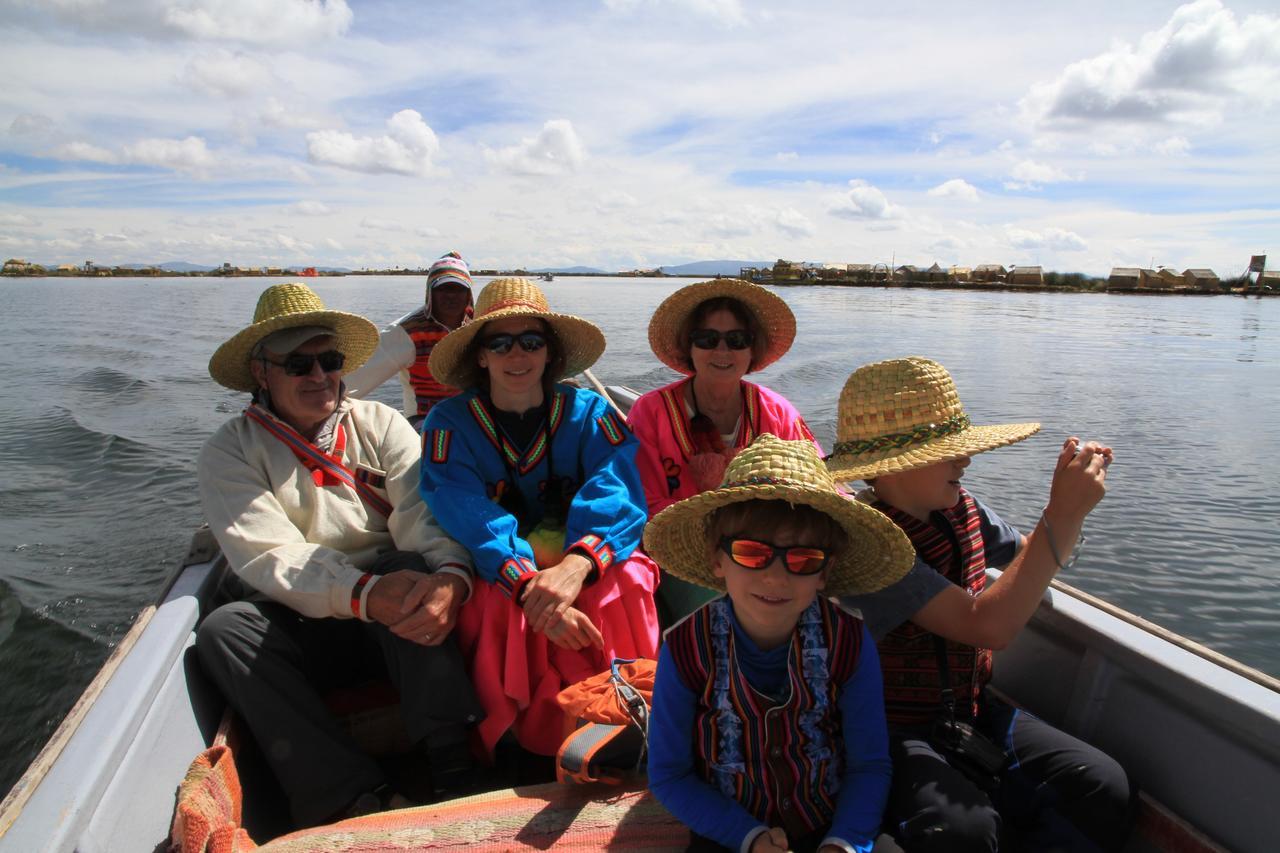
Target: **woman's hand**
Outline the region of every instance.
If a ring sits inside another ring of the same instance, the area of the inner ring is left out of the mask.
[[[570,552],[556,565],[540,571],[524,585],[521,602],[527,622],[534,631],[543,632],[558,623],[577,598],[593,565],[584,555]]]
[[[748,853],[786,853],[790,850],[785,831],[779,827],[772,827],[766,832],[759,834],[753,841]]]
[[[601,633],[585,614],[573,607],[568,607],[556,623],[545,630],[545,634],[549,641],[560,647],[572,650],[580,650],[592,645],[602,650],[604,645]]]
[[[1046,514],[1054,515],[1054,521],[1061,520],[1064,524],[1082,520],[1102,500],[1106,490],[1105,482],[1107,470],[1114,458],[1112,448],[1090,441],[1082,445],[1077,437],[1072,436],[1065,441],[1056,464]]]

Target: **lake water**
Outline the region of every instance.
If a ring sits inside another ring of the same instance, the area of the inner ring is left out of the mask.
[[[864,362],[913,354],[936,358],[954,374],[965,408],[977,424],[1040,420],[1044,430],[1024,443],[977,456],[966,474],[967,487],[1022,530],[1030,529],[1044,504],[1058,446],[1069,433],[1110,443],[1116,451],[1107,497],[1086,523],[1087,542],[1065,581],[1270,674],[1280,671],[1280,300],[799,287],[779,290],[798,316],[799,334],[791,353],[757,377],[792,400],[828,449],[833,441],[837,397],[847,375]],[[8,790],[183,553],[200,517],[194,486],[194,459],[203,439],[247,401],[210,380],[206,361],[219,344],[250,321],[257,296],[272,279],[0,279],[0,367],[7,438],[0,446],[0,789]],[[647,349],[646,327],[654,306],[686,281],[563,277],[544,286],[553,307],[587,317],[604,328],[610,347],[594,371],[602,380],[648,390],[674,378]],[[387,323],[420,303],[423,277],[319,278],[310,282],[328,305]],[[393,382],[377,398],[398,406],[399,384]]]

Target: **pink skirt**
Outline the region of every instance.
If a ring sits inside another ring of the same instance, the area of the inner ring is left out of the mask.
[[[575,604],[603,634],[604,650],[592,646],[578,651],[560,648],[528,627],[521,607],[491,583],[476,579],[471,598],[462,609],[454,634],[469,668],[474,687],[487,716],[477,729],[486,756],[491,762],[495,745],[509,728],[523,748],[540,755],[555,755],[565,736],[564,714],[554,698],[565,687],[606,670],[614,658],[657,658],[659,631],[654,594],[660,577],[657,565],[646,555],[637,551],[624,563],[611,567],[593,584],[583,588]]]

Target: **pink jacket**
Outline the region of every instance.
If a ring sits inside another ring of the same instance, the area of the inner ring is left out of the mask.
[[[675,502],[698,494],[700,490],[689,470],[689,461],[695,454],[687,408],[684,401],[683,386],[692,378],[686,378],[640,396],[630,411],[628,423],[641,444],[637,459],[651,517]],[[759,434],[767,432],[787,440],[809,439],[822,454],[821,448],[797,410],[782,396],[768,389],[743,380],[744,403],[737,436],[731,451],[735,452],[749,445]]]

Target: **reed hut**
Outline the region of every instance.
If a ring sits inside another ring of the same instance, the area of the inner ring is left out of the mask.
[[[1221,280],[1212,269],[1202,268],[1189,268],[1182,272],[1186,287],[1197,290],[1206,291],[1215,291],[1221,289]]]
[[[1008,272],[1008,282],[1012,284],[1031,285],[1038,285],[1042,286],[1044,283],[1044,276],[1042,266],[1015,266]]]

